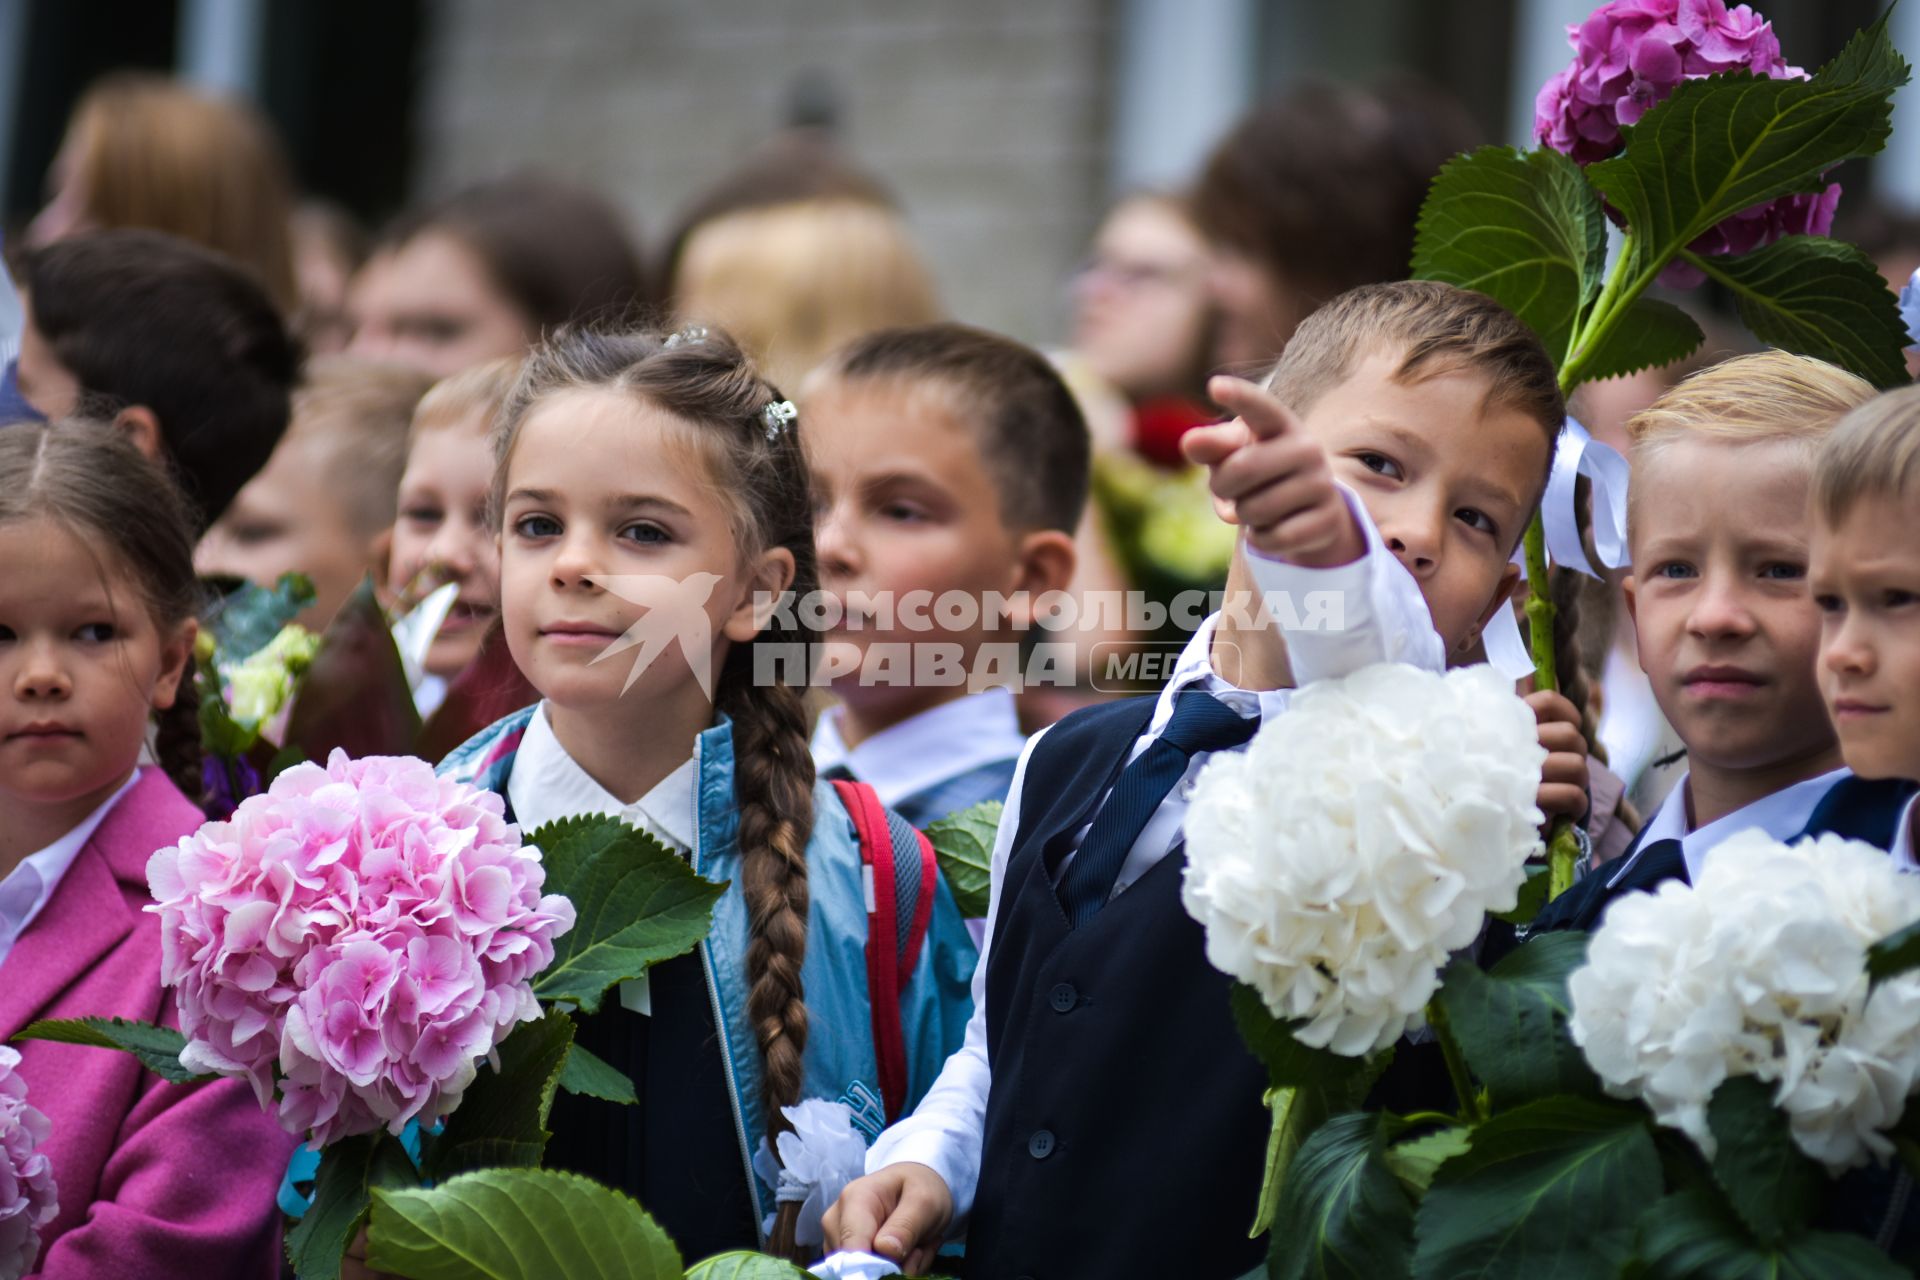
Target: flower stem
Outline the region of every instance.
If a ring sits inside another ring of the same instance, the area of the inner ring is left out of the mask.
[[[1459,1102],[1459,1121],[1467,1125],[1477,1125],[1486,1118],[1481,1108],[1479,1095],[1472,1085],[1463,1055],[1454,1036],[1442,1001],[1435,997],[1426,1007],[1426,1018],[1440,1045],[1450,1081]]]

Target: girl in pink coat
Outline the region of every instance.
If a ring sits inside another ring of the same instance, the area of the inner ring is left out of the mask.
[[[204,817],[182,790],[199,790],[197,720],[191,681],[196,585],[191,566],[192,526],[171,481],[117,431],[83,424],[0,429],[0,1041],[36,1020],[97,1015],[173,1023],[173,999],[159,984],[161,941],[158,917],[146,911],[148,856],[199,828]],[[48,1117],[52,1131],[40,1149],[52,1163],[60,1210],[41,1232],[38,1277],[189,1277],[193,1280],[277,1275],[278,1220],[273,1191],[295,1141],[260,1111],[246,1083],[228,1080],[188,1087],[164,1084],[129,1054],[33,1040],[18,1045],[29,1102]],[[150,729],[162,768],[139,764]]]

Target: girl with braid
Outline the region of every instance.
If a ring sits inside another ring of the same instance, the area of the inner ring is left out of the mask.
[[[0,1043],[36,1020],[98,1015],[173,1023],[177,1011],[159,981],[162,942],[158,917],[146,911],[148,857],[201,827],[199,736],[190,667],[197,627],[192,520],[175,485],[119,431],[87,424],[17,426],[0,433]],[[256,1103],[244,1081],[224,1080],[192,1088],[164,1083],[131,1056],[36,1040],[19,1045],[19,1071],[51,1128],[43,1144],[58,1190],[58,1214],[43,1228],[38,1277],[268,1274],[276,1264],[278,1230],[272,1190],[294,1142]],[[151,731],[160,768],[140,763]]]
[[[773,606],[816,591],[813,494],[794,410],[726,336],[690,329],[674,336],[565,331],[534,351],[496,420],[493,513],[501,537],[501,621],[514,658],[543,701],[485,731],[447,759],[442,772],[498,790],[523,830],[583,814],[612,814],[650,831],[710,878],[729,882],[707,940],[692,954],[659,964],[582,1023],[579,1042],[629,1075],[638,1090],[636,1107],[563,1094],[555,1102],[546,1164],[581,1172],[631,1193],[659,1219],[689,1260],[766,1243],[790,1252],[795,1204],[777,1215],[776,1189],[755,1173],[755,1152],[788,1126],[781,1109],[812,1098],[846,1101],[875,1133],[884,1121],[866,954],[869,910],[855,825],[833,785],[815,781],[803,695],[808,609]],[[931,898],[931,925],[913,967],[897,975],[909,1108],[963,1038],[975,952],[949,890],[936,878],[920,890]]]

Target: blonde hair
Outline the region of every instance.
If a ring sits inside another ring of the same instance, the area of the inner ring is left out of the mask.
[[[1813,483],[1813,503],[1819,518],[1829,526],[1837,525],[1851,507],[1869,497],[1912,498],[1920,494],[1920,386],[1910,386],[1885,393],[1849,412],[1824,440],[1817,455]]]
[[[490,431],[494,418],[512,390],[524,365],[525,356],[516,355],[498,358],[453,374],[434,384],[419,401],[414,411],[407,441],[409,448],[422,433],[466,424],[478,417],[482,431]]]
[[[1627,428],[1636,459],[1674,437],[1707,438],[1733,443],[1799,439],[1812,448],[1845,413],[1875,395],[1872,386],[1858,377],[1823,361],[1775,349],[1726,359],[1687,377],[1629,420]]]
[[[932,277],[912,244],[900,214],[870,200],[835,196],[730,212],[700,224],[688,238],[677,264],[673,286],[676,308],[684,319],[726,327],[778,385],[795,385],[834,348],[878,329],[929,323],[942,318]]]
[[[161,76],[133,74],[106,77],[87,92],[72,115],[64,146],[71,158],[67,183],[79,183],[87,219],[98,227],[139,227],[163,231],[223,253],[251,272],[287,315],[298,305],[292,251],[293,187],[280,142],[260,114],[237,102],[209,97]]]
[[[344,356],[332,356],[313,359],[293,397],[292,419],[281,445],[312,444],[321,450],[321,466],[329,492],[338,498],[355,533],[369,538],[394,524],[398,489],[404,471],[410,423],[431,380],[411,368]]]

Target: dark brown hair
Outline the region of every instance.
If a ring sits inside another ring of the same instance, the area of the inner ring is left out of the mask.
[[[882,330],[847,344],[828,359],[821,373],[844,381],[881,380],[934,385],[952,392],[973,428],[981,455],[998,485],[1002,521],[1010,530],[1076,530],[1084,509],[1090,481],[1090,434],[1077,402],[1053,366],[1036,351],[1001,335],[952,322]]]
[[[264,466],[288,424],[291,389],[299,367],[298,349],[276,307],[250,275],[217,253],[160,232],[128,229],[85,233],[28,253],[21,266],[32,323],[61,365],[79,381],[86,415],[108,417],[130,406],[144,406],[155,414],[170,467],[195,508],[200,529],[220,516],[244,484]]]
[[[1355,286],[1404,278],[1409,269],[1418,212],[1431,179],[1446,160],[1479,142],[1479,133],[1462,105],[1439,89],[1415,79],[1400,79],[1371,90],[1329,82],[1311,82],[1254,108],[1215,148],[1197,185],[1192,208],[1208,238],[1242,252],[1278,276],[1299,316]]]
[[[795,562],[792,591],[803,600],[817,589],[810,477],[795,423],[770,431],[762,412],[784,397],[761,377],[731,339],[715,330],[669,342],[656,333],[565,330],[532,351],[496,422],[493,518],[498,522],[515,440],[528,415],[549,397],[584,388],[632,396],[690,424],[710,463],[715,490],[733,503],[733,528],[743,559],[785,547]],[[812,790],[815,781],[803,689],[775,679],[755,684],[755,648],[812,645],[818,637],[800,621],[806,610],[779,611],[753,642],[732,646],[717,678],[716,705],[732,719],[741,883],[748,914],[748,1014],[764,1058],[763,1098],[769,1135],[788,1127],[780,1110],[801,1100],[808,1022],[802,979],[809,897],[806,852],[814,821]]]
[[[103,577],[135,586],[156,627],[165,634],[197,614],[201,592],[192,564],[195,534],[187,505],[175,485],[116,428],[78,421],[55,424],[23,424],[0,430],[0,525],[34,519],[49,519],[83,542],[100,561]],[[203,791],[197,693],[190,662],[171,708],[157,715],[156,756],[180,791],[198,804]]]
[[[643,265],[618,211],[596,192],[541,175],[524,173],[466,188],[439,202],[402,215],[383,236],[383,247],[396,248],[431,230],[450,233],[480,258],[492,280],[528,320],[530,342],[567,324],[589,321],[608,325],[631,322],[647,299]]]

